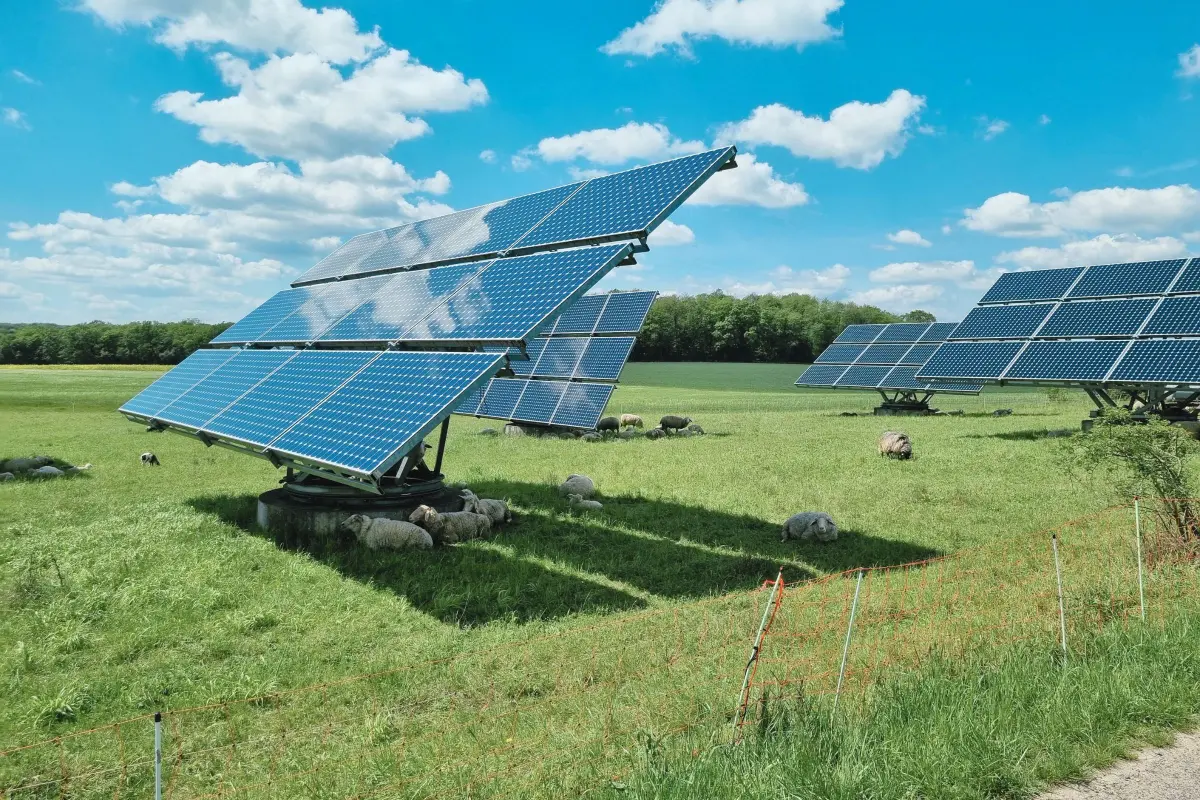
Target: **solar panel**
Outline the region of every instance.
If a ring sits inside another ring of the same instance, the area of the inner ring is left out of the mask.
[[[1023,346],[1023,342],[962,342],[953,341],[943,344],[929,361],[916,372],[917,379],[944,380],[979,380],[998,379]]]
[[[525,382],[525,387],[510,418],[514,421],[549,424],[568,383],[560,381],[547,381],[531,380]]]
[[[229,350],[197,350],[120,407],[121,412],[143,419],[153,418],[156,414],[235,355],[237,351]]]
[[[980,306],[972,310],[950,335],[949,340],[1007,338],[1019,338],[1031,336],[1054,308],[1054,304],[1048,303],[1027,305],[991,306]]]
[[[1169,297],[1163,300],[1150,319],[1142,332],[1146,335],[1176,335],[1195,334],[1200,331],[1200,296],[1185,296],[1181,297]]]
[[[586,350],[589,339],[581,338],[556,338],[550,339],[533,340],[541,343],[528,352],[530,362],[525,362],[528,366],[523,369],[521,362],[515,361],[511,362],[516,375],[565,378],[574,377],[576,369]]]
[[[842,332],[834,341],[835,344],[850,343],[869,343],[874,341],[883,330],[887,326],[882,324],[857,324],[847,326]]]
[[[848,368],[846,365],[830,365],[814,364],[805,371],[795,383],[799,386],[830,387],[837,385],[838,381],[845,373]]]
[[[872,344],[865,349],[855,363],[860,364],[878,364],[895,365],[901,362],[911,347],[907,344]]]
[[[1183,271],[1170,289],[1170,293],[1196,292],[1200,292],[1200,258],[1194,258]]]
[[[620,292],[607,294],[608,299],[594,332],[601,334],[635,334],[641,330],[653,302],[657,296],[657,292]]]
[[[515,379],[495,378],[490,381],[481,396],[481,400],[474,413],[483,416],[504,419],[510,419],[527,381]]]
[[[877,388],[891,370],[891,366],[862,366],[856,365],[848,368],[838,381],[838,386],[848,388],[861,388],[872,389]]]
[[[1053,381],[1102,381],[1126,347],[1125,342],[1112,340],[1100,341],[1078,340],[1074,341],[1035,341],[1030,343],[1004,375],[1008,378]]]
[[[1156,340],[1136,341],[1117,365],[1109,379],[1114,382],[1163,384],[1174,385],[1189,384],[1193,385],[1200,384],[1200,339]]]
[[[494,378],[478,398],[468,398],[454,410],[460,414],[514,421],[520,423],[590,430],[594,429],[614,389],[611,384],[501,378]]]
[[[887,325],[877,338],[875,343],[890,342],[901,342],[916,343],[928,330],[931,324],[925,323],[897,323]]]
[[[313,288],[308,299],[298,309],[262,334],[256,341],[260,343],[299,344],[315,341],[327,330],[345,315],[373,296],[389,280],[389,276],[376,276],[367,279],[352,281]]]
[[[1169,260],[1090,266],[1067,296],[1071,298],[1162,294],[1167,290],[1188,259]]]
[[[613,381],[617,380],[636,342],[635,337],[606,337],[589,339],[587,349],[579,363],[573,377],[583,379]]]
[[[938,344],[929,343],[931,344],[919,344],[912,346],[908,352],[899,360],[900,364],[919,366],[924,364],[932,355],[936,351]]]
[[[923,336],[918,340],[922,343],[934,342],[939,343],[946,340],[957,327],[959,323],[955,322],[946,322],[942,323],[933,323]]]
[[[1007,273],[1002,275],[979,302],[984,305],[988,303],[1060,299],[1071,287],[1083,271],[1082,267],[1067,268]]]
[[[1155,299],[1120,299],[1116,300],[1081,301],[1062,303],[1051,315],[1037,333],[1037,337],[1064,338],[1094,336],[1127,336],[1135,334],[1140,328],[1157,303]]]
[[[822,364],[826,363],[843,364],[853,363],[868,348],[860,344],[839,344],[835,342],[827,347],[815,360],[814,364]]]
[[[273,296],[242,319],[213,339],[211,344],[243,344],[255,342],[270,330],[299,309],[311,298],[315,290],[323,287],[303,287],[284,290]]]
[[[550,424],[557,426],[590,430],[595,428],[612,394],[614,388],[611,384],[597,383],[569,383],[564,390],[561,402],[555,411]]]
[[[279,367],[297,355],[298,351],[278,350],[244,350],[239,352],[154,415],[154,419],[191,429],[198,429]]]

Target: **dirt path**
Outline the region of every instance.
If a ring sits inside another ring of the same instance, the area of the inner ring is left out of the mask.
[[[1040,796],[1037,800],[1193,800],[1200,797],[1200,733],[1178,735],[1172,747],[1144,749],[1134,760],[1121,762],[1085,783],[1064,787]]]

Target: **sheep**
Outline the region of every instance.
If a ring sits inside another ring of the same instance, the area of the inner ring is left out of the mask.
[[[360,514],[356,514],[349,517],[340,524],[342,528],[371,550],[386,549],[428,549],[433,547],[433,539],[429,532],[418,526],[409,522],[384,518],[373,518]]]
[[[596,431],[602,433],[608,431],[615,432],[619,430],[620,425],[618,417],[608,416],[600,419],[596,426]]]
[[[652,428],[646,432],[645,436],[649,439],[654,440],[660,439],[666,436],[666,432],[661,428]]]
[[[687,430],[691,431],[693,434],[700,435],[704,435],[705,431],[703,429],[700,425],[695,423],[692,423],[687,426]]]
[[[808,540],[814,538],[821,542],[832,542],[838,538],[838,528],[828,513],[820,512],[801,512],[790,517],[784,524],[782,528],[781,541],[785,542],[790,539]]]
[[[410,515],[410,522],[425,528],[439,543],[448,544],[479,538],[484,538],[491,532],[491,519],[485,515],[466,511],[454,512],[439,512],[428,505],[421,505]]]
[[[620,427],[623,428],[636,428],[641,429],[644,425],[642,418],[640,416],[632,414],[622,414],[619,419]]]
[[[592,498],[596,493],[596,488],[594,482],[587,476],[576,474],[571,474],[567,478],[558,488],[559,494],[565,497],[573,494],[577,494],[585,498]]]
[[[595,432],[586,432],[580,437],[583,441],[588,442],[597,442],[602,441],[604,437],[600,434]]]
[[[31,476],[42,477],[60,477],[65,474],[63,471],[53,466],[46,465],[38,468],[30,472]]]
[[[1013,414],[1013,409],[998,409],[993,412],[993,416],[998,417],[1009,416]]]
[[[478,432],[478,435],[485,436],[497,436],[499,433],[495,428],[491,427],[485,427]]]
[[[15,480],[15,476],[13,472],[0,472],[0,482]]]
[[[480,498],[467,488],[461,493],[464,500],[464,511],[480,514],[488,517],[493,524],[510,523],[513,517],[506,503],[500,500]]]
[[[4,462],[0,466],[5,472],[16,473],[27,471],[31,471],[43,466],[51,465],[53,460],[45,456],[34,456],[34,457],[10,459]]]
[[[140,455],[141,462],[143,466],[159,466],[160,462],[155,454],[151,452],[146,452]]]
[[[677,435],[684,438],[691,437],[696,434],[688,428],[681,428],[677,433]]]
[[[590,511],[597,511],[602,510],[603,506],[599,501],[591,500],[585,500],[580,494],[572,494],[567,496],[568,502],[572,509]]]
[[[618,438],[624,440],[628,440],[639,437],[641,434],[631,428],[629,429],[623,430],[618,434]]]
[[[692,418],[673,415],[665,415],[660,420],[660,428],[667,432],[685,428],[692,423]]]
[[[881,437],[878,445],[879,455],[903,460],[912,458],[912,446],[910,438],[905,434],[901,432],[887,431]]]

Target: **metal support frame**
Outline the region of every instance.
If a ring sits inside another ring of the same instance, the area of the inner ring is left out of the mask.
[[[876,409],[877,414],[899,413],[927,414],[933,411],[929,406],[929,401],[936,392],[927,390],[876,389],[883,399],[883,404]]]
[[[436,456],[436,460],[433,472],[440,475],[450,422],[450,416],[447,416],[441,426]]]

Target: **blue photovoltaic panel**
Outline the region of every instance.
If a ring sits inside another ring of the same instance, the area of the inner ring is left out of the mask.
[[[880,383],[890,389],[927,391],[930,387],[929,381],[917,381],[915,377],[918,368],[914,366],[898,366],[893,368]]]
[[[477,410],[478,415],[503,419],[510,419],[527,381],[518,379],[494,378],[488,384]]]
[[[509,365],[515,375],[522,377],[526,377],[532,374],[535,366],[546,347],[548,340],[544,338],[533,338],[527,343],[526,350],[527,359],[520,358],[518,348],[506,348],[498,349],[497,352],[505,352],[510,356]]]
[[[488,353],[384,352],[271,444],[271,450],[340,467],[362,475],[381,474],[399,461],[459,403],[465,395],[495,372],[503,355]]]
[[[252,311],[246,316],[212,340],[212,344],[238,344],[255,342],[272,328],[296,311],[312,296],[313,288],[304,287],[281,291]]]
[[[622,333],[635,334],[640,331],[657,293],[653,292],[622,292],[609,294],[607,303],[594,332],[608,334]]]
[[[590,430],[595,428],[608,402],[613,390],[612,385],[597,383],[570,383],[565,386],[562,399],[554,413],[551,424],[558,426]]]
[[[1171,293],[1188,292],[1200,292],[1200,258],[1194,258],[1191,261],[1170,289]]]
[[[334,278],[355,270],[359,262],[368,257],[388,238],[388,231],[380,230],[357,235],[340,246],[291,284],[297,286],[317,280]]]
[[[299,351],[291,350],[241,350],[170,404],[154,415],[156,419],[194,429],[202,428],[206,422],[214,417],[280,366],[297,355]]]
[[[846,371],[847,367],[843,365],[830,366],[814,364],[805,371],[795,383],[799,386],[817,386],[830,387],[834,386]]]
[[[1072,298],[1151,294],[1160,294],[1165,292],[1186,262],[1186,259],[1169,260],[1107,265],[1090,266],[1068,296]]]
[[[994,306],[982,306],[974,308],[952,333],[951,340],[987,338],[1021,338],[1031,336],[1053,308],[1055,304],[1043,303],[1030,305]]]
[[[388,282],[390,276],[377,276],[368,278],[312,287],[310,298],[292,314],[270,329],[256,341],[262,343],[303,343],[315,341],[331,326],[362,303],[368,300]]]
[[[1096,336],[1130,336],[1137,332],[1156,304],[1156,299],[1130,299],[1067,302],[1060,305],[1037,333],[1038,338],[1066,338]]]
[[[979,302],[983,305],[987,303],[1061,299],[1083,271],[1082,267],[1068,268],[1006,273],[1001,276]]]
[[[636,342],[635,337],[605,337],[587,340],[588,345],[575,373],[574,377],[582,379],[599,380],[617,380]]]
[[[120,407],[119,411],[148,419],[156,414],[235,355],[239,351],[223,349],[214,350],[197,350],[164,374],[145,389]]]
[[[868,347],[857,360],[856,364],[868,364],[895,365],[900,363],[912,345],[906,344],[873,344]]]
[[[904,356],[899,363],[901,364],[919,366],[924,364],[933,354],[937,349],[939,344],[918,344],[913,346]]]
[[[1164,299],[1147,324],[1143,332],[1146,335],[1193,335],[1200,334],[1200,297],[1195,296],[1187,297],[1171,297]]]
[[[886,326],[881,324],[857,324],[847,326],[842,332],[833,342],[837,344],[848,343],[870,343],[876,339]]]
[[[525,388],[511,416],[514,421],[550,424],[563,393],[566,382],[556,381],[531,380],[526,382]]]
[[[734,148],[723,148],[592,179],[544,221],[514,244],[517,249],[609,236],[646,234],[721,165],[731,159],[735,153]]]
[[[977,380],[998,379],[1022,347],[1023,342],[948,342],[941,346],[931,359],[917,371],[916,379],[973,379]]]
[[[876,388],[891,370],[891,366],[850,366],[838,381],[838,386],[849,388]]]
[[[839,344],[835,343],[828,346],[817,358],[814,363],[819,364],[829,363],[838,364],[851,364],[868,348],[860,344]]]
[[[475,389],[468,393],[459,403],[456,407],[454,413],[464,415],[476,415],[478,411],[488,384],[483,384],[482,386]]]
[[[1004,378],[1050,381],[1064,380],[1101,382],[1126,347],[1126,341],[1080,341],[1035,341],[1030,343],[1005,374]]]
[[[451,341],[524,340],[536,333],[546,320],[597,282],[632,249],[626,243],[559,251],[498,260],[490,263],[485,270],[465,282],[459,290],[422,322],[406,331],[403,338],[407,341]]]
[[[594,330],[607,299],[606,295],[585,295],[570,305],[557,319],[552,328],[548,329],[547,333],[552,335],[569,334],[590,334]]]
[[[380,353],[376,351],[325,350],[304,350],[282,365],[238,400],[204,425],[204,432],[262,447],[267,445]]]
[[[958,326],[958,322],[943,322],[932,324],[927,332],[918,340],[923,343],[933,342],[938,343],[945,341]]]
[[[888,342],[901,342],[916,343],[928,330],[931,324],[923,323],[894,323],[886,326],[875,341],[879,343]]]
[[[405,272],[382,278],[377,291],[317,338],[322,342],[342,341],[347,342],[376,341],[384,342],[403,339],[405,333],[418,324],[450,295],[458,289],[464,280],[482,269],[483,264],[469,263]]]
[[[1200,384],[1200,339],[1184,340],[1158,340],[1136,341],[1121,360],[1110,377],[1111,381],[1137,383]]]
[[[546,377],[570,378],[574,376],[576,368],[584,354],[589,340],[585,338],[559,338],[555,339],[535,339],[534,342],[542,341],[543,345],[535,346],[534,350],[541,350],[534,361],[534,353],[530,350],[530,358],[533,364],[525,374]],[[514,365],[514,370],[518,376],[522,374]]]

